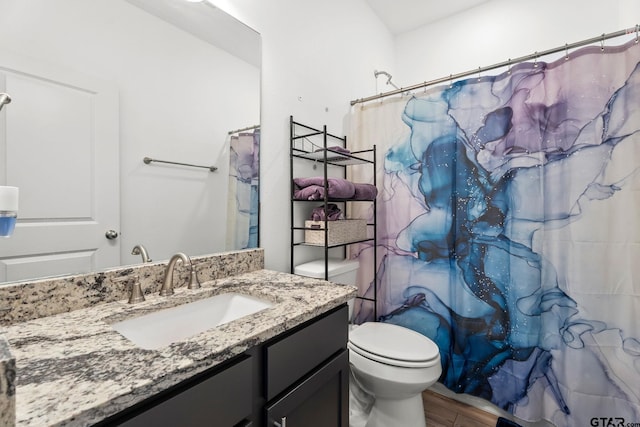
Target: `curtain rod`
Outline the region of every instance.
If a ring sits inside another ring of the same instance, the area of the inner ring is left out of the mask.
[[[254,126],[250,126],[243,128],[231,131],[228,132],[228,135],[230,135],[244,131],[256,129],[260,127],[260,125],[252,125]]]
[[[634,33],[636,34],[636,44],[639,40],[640,25],[637,25],[633,28],[625,29],[591,38],[544,51],[501,62],[488,66],[455,74],[410,86],[401,88],[391,91],[382,93],[364,98],[357,99],[350,102],[352,106],[356,104],[370,101],[438,84],[458,79],[483,72],[509,66],[532,59],[537,60],[539,57],[568,50],[573,48],[580,47],[598,42],[601,42],[601,48],[604,49],[604,40],[622,36]]]

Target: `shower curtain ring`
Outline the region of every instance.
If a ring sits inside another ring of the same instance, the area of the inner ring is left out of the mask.
[[[479,65],[478,70],[478,76],[477,81],[479,82],[481,79],[481,68]]]
[[[605,33],[602,34],[601,45],[601,50],[604,54],[605,35]]]
[[[508,58],[508,65],[507,74],[510,75],[511,73],[511,58]]]
[[[569,60],[568,49],[568,45],[569,44],[565,43],[565,61],[568,60]]]
[[[535,55],[533,67],[536,68],[538,67],[537,60],[538,62],[538,53],[537,51],[534,53]]]
[[[636,45],[640,40],[639,35],[640,28],[640,24],[636,24],[635,28],[636,36],[635,41]]]
[[[452,74],[450,74],[449,79],[449,88],[452,88],[453,84],[452,86]]]

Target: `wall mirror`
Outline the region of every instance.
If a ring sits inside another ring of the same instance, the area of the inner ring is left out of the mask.
[[[0,113],[0,185],[20,187],[18,222],[13,237],[0,239],[0,283],[93,271],[143,262],[141,256],[130,253],[136,245],[142,245],[153,262],[165,260],[178,251],[193,256],[256,246],[260,107],[260,34],[207,2],[179,0],[0,0],[0,92],[10,93],[12,100]]]

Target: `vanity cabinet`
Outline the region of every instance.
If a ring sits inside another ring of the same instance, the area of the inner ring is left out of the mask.
[[[348,354],[346,349],[348,330],[348,310],[345,304],[263,343],[226,362],[182,383],[98,424],[102,426],[175,426],[258,427],[262,426],[301,427],[348,427],[348,389],[349,373]]]

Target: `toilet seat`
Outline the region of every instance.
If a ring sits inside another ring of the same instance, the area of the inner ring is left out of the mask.
[[[389,365],[410,368],[427,368],[440,362],[438,346],[424,335],[404,327],[382,322],[367,322],[352,330],[349,335],[348,348],[366,358]]]

